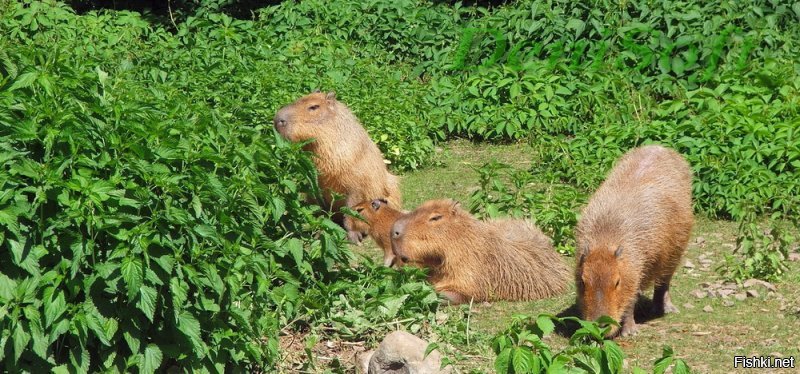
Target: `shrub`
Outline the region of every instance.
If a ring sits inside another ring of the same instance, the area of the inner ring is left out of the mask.
[[[623,373],[623,362],[625,357],[619,346],[612,340],[607,340],[604,336],[617,322],[607,317],[597,322],[584,321],[574,317],[555,317],[551,315],[541,314],[534,319],[526,316],[516,316],[508,328],[494,337],[492,347],[497,356],[494,363],[495,369],[498,373],[568,373],[575,372],[598,373]],[[568,322],[579,324],[579,328],[573,332],[568,344],[563,350],[554,353],[551,347],[543,340],[556,329],[555,323],[564,324]],[[674,373],[689,373],[689,368],[683,360],[674,358],[672,348],[665,347],[661,358],[657,360],[654,366],[654,373],[664,373],[671,365]],[[633,373],[644,373],[640,368],[634,368]],[[606,323],[610,326],[600,327],[598,323]]]

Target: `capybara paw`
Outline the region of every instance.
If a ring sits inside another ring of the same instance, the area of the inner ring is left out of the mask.
[[[625,337],[632,336],[637,334],[639,329],[638,325],[634,323],[624,323],[621,329],[620,336]]]
[[[363,239],[363,235],[361,233],[354,231],[348,231],[347,234],[348,241],[351,243],[360,245]]]
[[[671,313],[679,313],[679,309],[676,307],[671,303],[666,303],[663,307],[663,312],[664,314]]]

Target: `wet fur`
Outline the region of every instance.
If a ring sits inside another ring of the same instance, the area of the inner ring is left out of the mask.
[[[429,278],[437,291],[454,303],[469,302],[471,298],[477,301],[506,300],[532,300],[550,297],[565,292],[570,275],[570,271],[559,254],[553,248],[550,239],[531,223],[520,220],[479,221],[451,200],[435,200],[424,203],[416,210],[399,218],[393,227],[392,245],[396,255],[407,258],[411,264],[430,268]],[[441,215],[440,219],[431,222],[431,217]]]
[[[636,328],[632,313],[639,291],[655,286],[654,304],[663,312],[677,311],[670,302],[668,292],[664,300],[663,293],[668,290],[671,279],[687,247],[693,224],[691,189],[692,174],[689,165],[682,156],[672,150],[659,146],[646,146],[629,151],[619,160],[584,209],[577,227],[578,263],[576,270],[577,302],[585,319],[595,319],[604,314],[622,322],[622,334],[634,333]],[[614,287],[614,277],[619,277],[619,288]]]

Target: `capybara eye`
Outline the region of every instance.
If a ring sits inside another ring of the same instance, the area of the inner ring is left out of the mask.
[[[311,112],[312,111],[319,109],[319,105],[315,105],[317,104],[311,106],[308,108]]]
[[[358,208],[357,207],[356,212],[359,213],[363,212],[364,208]]]
[[[619,288],[620,283],[620,279],[617,279],[615,286],[615,288]]]
[[[441,219],[442,217],[443,216],[438,214],[436,215],[435,215],[431,217],[430,217],[429,221],[437,221]]]

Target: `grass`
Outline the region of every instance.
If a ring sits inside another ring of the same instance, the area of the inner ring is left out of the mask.
[[[696,373],[725,373],[733,370],[733,356],[738,355],[775,355],[800,357],[800,283],[800,262],[790,263],[790,270],[782,282],[777,284],[777,294],[767,298],[767,290],[758,288],[759,297],[738,301],[734,299],[701,298],[691,295],[703,282],[715,282],[721,278],[714,269],[723,262],[724,253],[730,253],[735,243],[735,224],[727,221],[716,221],[698,217],[686,258],[695,268],[680,267],[674,278],[671,296],[680,313],[646,321],[635,336],[618,340],[626,355],[628,368],[636,366],[650,370],[654,361],[659,358],[664,345],[672,345],[678,357],[685,359]],[[524,143],[504,145],[476,144],[461,140],[442,144],[435,155],[438,166],[401,175],[405,209],[411,209],[426,200],[447,197],[466,202],[470,192],[477,188],[477,173],[474,168],[494,159],[516,166],[524,166],[531,162],[532,149]],[[464,326],[447,327],[459,320],[454,317],[434,334],[423,338],[440,341],[446,354],[450,354],[462,372],[491,372],[494,356],[488,344],[491,337],[506,327],[514,314],[563,313],[575,303],[574,285],[570,291],[559,297],[531,302],[499,302],[442,308],[443,313],[455,316],[463,312],[469,316],[468,329],[471,339],[468,345],[452,343],[455,339],[463,342]],[[381,253],[370,240],[354,250],[376,259],[381,259]],[[554,334],[548,343],[557,348],[566,345],[566,338]],[[706,270],[699,265],[701,254],[714,261]],[[651,290],[646,293],[645,307],[652,294]],[[723,305],[728,300],[735,301],[731,307]],[[713,308],[711,312],[703,311],[706,306]],[[568,258],[567,263],[574,264],[574,258]]]

